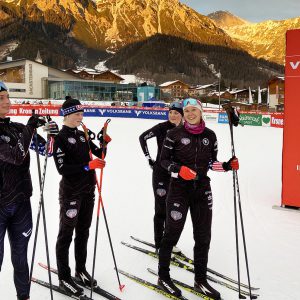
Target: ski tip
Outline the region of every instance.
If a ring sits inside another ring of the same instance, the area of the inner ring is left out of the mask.
[[[124,284],[120,284],[119,287],[120,291],[123,292],[123,290],[125,287],[125,285]]]

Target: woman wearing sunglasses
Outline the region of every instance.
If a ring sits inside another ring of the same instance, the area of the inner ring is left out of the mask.
[[[170,174],[164,169],[160,166],[159,160],[163,143],[164,140],[168,131],[182,123],[183,112],[182,108],[181,103],[177,102],[172,102],[169,108],[168,121],[163,122],[158,124],[146,131],[141,134],[139,138],[140,144],[145,156],[148,160],[150,166],[153,170],[152,182],[155,201],[154,228],[154,236],[155,246],[157,250],[159,250],[165,227],[166,213],[166,200],[170,178]],[[157,141],[157,151],[156,162],[150,156],[147,144],[147,140],[156,137]],[[179,252],[181,251],[176,247],[172,251]]]
[[[162,240],[159,255],[159,274],[158,285],[167,292],[177,297],[181,295],[181,291],[175,286],[170,278],[169,269],[172,247],[177,244],[184,226],[188,210],[190,211],[193,227],[193,233],[195,242],[194,251],[195,277],[195,289],[205,297],[216,300],[221,299],[220,293],[210,286],[206,279],[208,256],[211,237],[212,207],[213,202],[210,184],[210,179],[207,175],[209,169],[216,171],[222,171],[237,170],[239,167],[237,158],[233,157],[227,162],[222,163],[217,160],[218,145],[216,136],[214,132],[206,127],[202,117],[203,111],[201,101],[191,98],[183,100],[184,126],[179,126],[168,132],[162,149],[161,158],[161,166],[171,174],[171,179],[167,200],[166,229]]]

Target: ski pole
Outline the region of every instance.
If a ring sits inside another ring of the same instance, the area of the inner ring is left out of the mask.
[[[100,172],[100,184],[96,176],[96,182],[99,196],[98,201],[97,211],[96,228],[95,234],[94,249],[93,261],[92,274],[91,289],[90,298],[92,298],[93,288],[92,284],[94,279],[95,266],[96,260],[97,241],[98,235],[99,219],[100,213],[100,208],[102,205],[103,214],[105,222],[107,232],[110,244],[112,254],[115,268],[120,290],[122,293],[122,289],[126,286],[121,284],[119,276],[117,269],[117,266],[113,247],[110,233],[108,223],[104,206],[102,196],[102,185],[103,173],[103,169],[101,169]],[[107,143],[105,141],[105,137],[108,125],[111,120],[107,119],[103,127],[103,138],[102,153],[102,157],[100,158],[104,159],[105,157],[107,147]],[[82,126],[84,130],[87,141],[89,139],[88,130],[86,126],[82,123]],[[90,156],[92,160],[92,154],[90,149]]]
[[[238,287],[239,299],[245,299],[246,297],[241,294],[240,275],[240,266],[239,249],[239,245],[238,228],[237,209],[237,204],[236,185],[236,172],[234,169],[232,173],[233,177],[233,181],[234,201],[234,208],[235,228],[235,233],[236,247],[237,267],[238,283]],[[231,136],[233,139],[233,131],[232,124],[230,121],[230,130]],[[232,152],[232,156],[235,156],[234,146],[231,139]]]
[[[252,295],[251,288],[249,267],[247,251],[245,234],[243,218],[241,202],[239,185],[238,176],[237,170],[233,170],[234,189],[235,207],[235,217],[237,220],[236,211],[236,193],[238,196],[239,214],[240,218],[242,234],[244,252],[248,283],[249,292],[250,296],[250,299],[256,299],[256,296]],[[230,129],[231,140],[232,156],[235,156],[235,151],[233,133],[233,125],[238,127],[239,122],[239,118],[238,114],[234,111],[234,108],[229,104],[227,104],[223,106],[225,109],[228,116]],[[239,293],[239,298],[244,300],[244,296]],[[238,278],[239,282],[238,286],[240,292],[240,278]],[[238,256],[238,247],[237,249],[237,258]],[[238,273],[239,271],[239,264],[238,266]]]
[[[41,167],[38,148],[38,138],[37,132],[36,128],[34,132],[36,147],[35,151],[36,153],[37,163],[39,180],[40,192],[40,197],[36,224],[34,241],[30,272],[29,284],[31,288],[31,279],[32,279],[34,263],[36,250],[37,241],[39,226],[41,210],[42,211],[45,243],[46,249],[47,263],[50,269],[50,261],[48,241],[46,221],[44,202],[44,198],[43,194],[46,172],[47,166],[47,162],[49,150],[49,146],[51,141],[51,137],[47,137],[47,141],[45,147],[46,147],[45,158],[43,170],[43,174],[41,176]],[[53,293],[52,286],[51,273],[48,269],[48,273],[50,289],[51,300],[53,300]],[[50,117],[47,119],[50,120]],[[34,115],[34,109],[33,112]]]

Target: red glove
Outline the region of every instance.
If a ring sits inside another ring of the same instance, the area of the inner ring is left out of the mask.
[[[197,174],[196,173],[195,171],[185,166],[183,166],[180,168],[179,175],[180,177],[186,180],[191,180],[195,179]]]
[[[103,169],[105,166],[106,162],[104,160],[97,158],[89,162],[88,166],[85,167],[85,170],[89,170],[98,169]]]
[[[234,157],[233,156],[230,162],[230,165],[233,171],[234,170],[239,170],[239,163],[238,158]]]
[[[238,157],[237,159],[234,155],[228,162],[224,162],[222,165],[223,169],[226,171],[234,170],[238,170],[239,168],[239,164]]]
[[[110,142],[111,142],[112,139],[111,138],[108,134],[106,134],[104,139],[107,144]]]

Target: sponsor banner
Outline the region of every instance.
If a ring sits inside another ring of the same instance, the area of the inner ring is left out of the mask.
[[[226,113],[219,113],[218,116],[218,123],[227,124],[229,123],[228,117]]]
[[[95,108],[94,111],[91,109],[87,109],[87,107],[84,111],[84,116],[92,116],[111,117],[115,117],[130,118],[134,118],[133,110],[128,108],[129,109],[123,108]]]
[[[240,114],[240,123],[244,125],[257,126],[262,126],[262,115],[250,114]]]
[[[153,119],[166,120],[168,119],[168,110],[164,110],[142,109],[120,108],[96,108],[94,109],[85,109],[85,111],[84,115],[87,116],[91,116],[112,117],[133,118]]]
[[[282,205],[300,207],[300,155],[299,157],[300,149],[299,137],[300,127],[299,117],[300,105],[299,97],[300,93],[299,89],[300,83],[300,29],[288,30],[286,34],[286,53],[285,76],[284,122],[283,137],[282,173]]]
[[[32,110],[35,110],[35,113],[43,116],[47,115],[54,116],[59,116],[60,114],[60,108],[56,106],[50,105],[11,105],[10,111],[8,115],[11,116],[31,116],[32,114]]]
[[[143,110],[134,109],[134,113],[136,118],[151,119],[156,119],[167,120],[168,118],[168,110],[149,110],[141,109]]]
[[[286,41],[287,45],[286,50],[285,74],[285,78],[296,78],[300,79],[300,44],[299,38],[300,34],[300,30],[299,29],[297,30],[291,30],[287,31],[286,36]]]
[[[270,127],[271,125],[271,115],[262,115],[262,126],[265,127]]]
[[[283,128],[284,122],[284,115],[282,114],[272,114],[271,117],[271,127]]]
[[[218,113],[210,113],[204,112],[203,114],[203,118],[205,122],[212,123],[218,123]]]

